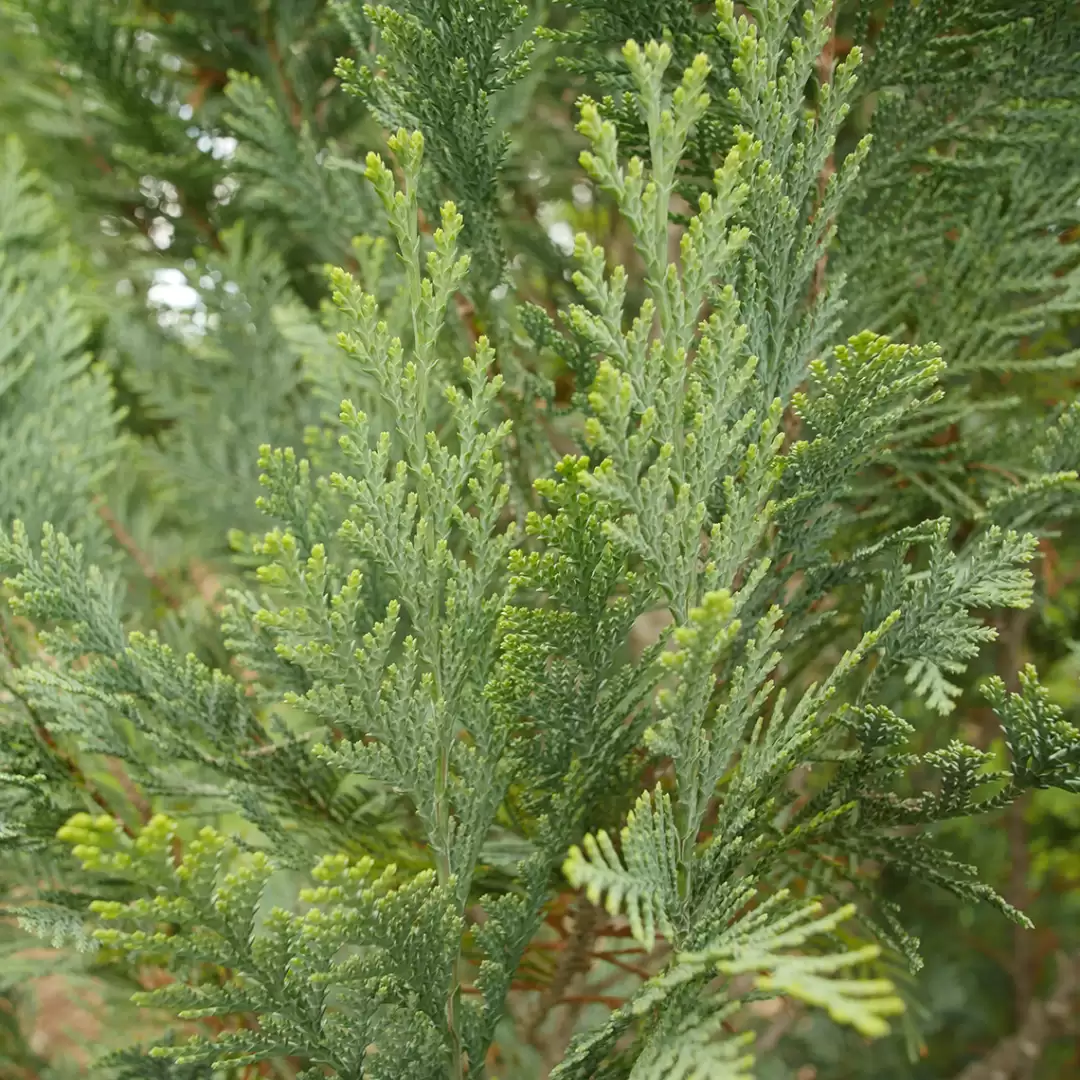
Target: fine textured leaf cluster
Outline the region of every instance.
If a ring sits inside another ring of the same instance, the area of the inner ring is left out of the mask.
[[[79,52],[82,90],[113,112],[165,90],[171,55],[200,101],[224,57],[245,56],[187,150],[180,105],[145,132],[119,120],[164,226],[143,215],[146,258],[165,227],[205,233],[173,281],[186,299],[147,322],[101,302],[115,287],[110,250],[86,267],[57,205],[13,138],[0,161],[0,561],[5,593],[0,740],[0,850],[5,918],[56,951],[66,979],[109,974],[118,1018],[132,1002],[155,1020],[108,1043],[86,1075],[454,1080],[549,1074],[555,1080],[736,1080],[769,1076],[779,1034],[754,1042],[773,1003],[864,1040],[895,1038],[925,959],[911,888],[1030,928],[1019,899],[953,848],[967,821],[1080,790],[1080,733],[1071,710],[1013,644],[1046,581],[1040,563],[1077,509],[1080,418],[1075,400],[1037,411],[1025,380],[1074,371],[1077,354],[1054,337],[1076,308],[1077,93],[1074,24],[1062,3],[1031,19],[1008,4],[896,3],[889,15],[823,0],[560,4],[409,2],[361,5],[166,5],[144,38],[88,5],[17,4],[45,46]],[[516,241],[513,121],[555,49],[565,77],[586,80],[573,133],[588,204],[553,284],[537,284]],[[591,1004],[538,1061],[513,1053],[575,998]],[[196,612],[172,593],[182,575],[225,580]],[[138,605],[115,548],[136,560],[158,604]],[[169,581],[148,565],[133,530],[175,561]],[[87,362],[91,329],[108,341],[115,371]],[[617,998],[589,981],[600,962],[616,969]],[[201,224],[186,201],[201,190],[217,217]],[[382,126],[389,153],[354,154]],[[212,162],[229,131],[227,185]],[[1006,659],[975,688],[995,647]]]

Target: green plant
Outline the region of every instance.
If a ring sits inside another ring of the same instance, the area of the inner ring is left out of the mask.
[[[1076,272],[1056,230],[1006,199],[994,206],[1028,238],[1019,267],[1038,281],[999,292],[975,275],[981,353],[959,318],[920,309],[919,267],[940,269],[940,236],[961,212],[962,149],[950,158],[911,83],[933,85],[938,68],[905,67],[904,51],[962,26],[978,36],[942,45],[948,65],[967,47],[972,70],[998,72],[1021,30],[1038,42],[1069,23],[1029,27],[1004,9],[987,22],[969,5],[902,5],[871,44],[871,75],[894,156],[851,127],[861,50],[832,65],[838,37],[831,3],[769,2],[740,13],[723,1],[708,18],[681,4],[640,44],[652,7],[587,4],[577,29],[545,35],[579,47],[575,66],[619,93],[578,103],[590,198],[618,221],[632,247],[617,261],[584,230],[576,235],[566,301],[558,307],[507,264],[499,229],[499,171],[509,150],[494,105],[528,81],[527,7],[446,3],[340,11],[354,46],[379,31],[387,58],[337,70],[380,122],[405,123],[388,140],[392,164],[376,153],[312,172],[325,197],[302,215],[270,160],[309,161],[315,121],[280,65],[278,102],[238,74],[227,91],[245,197],[282,210],[266,233],[223,228],[186,271],[206,297],[203,323],[169,333],[115,316],[115,341],[156,342],[125,377],[138,407],[170,416],[140,459],[147,491],[166,505],[178,541],[213,558],[248,446],[258,443],[260,536],[239,503],[228,594],[197,652],[173,623],[132,609],[118,572],[48,524],[52,506],[13,502],[0,550],[7,591],[2,820],[11,919],[69,952],[69,971],[105,972],[139,1004],[180,1021],[149,1048],[109,1044],[102,1075],[360,1077],[734,1078],[769,1073],[770,1055],[753,1052],[762,1004],[784,998],[866,1038],[883,1038],[918,989],[904,980],[923,965],[904,884],[1031,926],[1016,902],[938,838],[1040,793],[1080,787],[1080,731],[1019,655],[982,689],[991,740],[959,731],[919,748],[920,728],[960,711],[991,642],[1037,599],[1033,557],[1076,506],[1075,406],[1003,420],[987,372],[1070,372],[1076,356],[1050,343],[1026,366],[1015,344],[1073,308]],[[1075,91],[1055,69],[1026,98],[989,96],[962,133],[990,151],[978,171],[1017,184],[1016,162],[992,151],[1042,137],[1043,111],[1076,125]],[[338,201],[368,232],[328,274],[330,302],[313,312],[301,249],[334,220]],[[534,1037],[575,980],[605,965],[622,978],[619,995],[589,994],[574,1030],[545,1044]],[[878,218],[887,163],[913,165],[908,220],[871,244],[854,243]],[[183,41],[196,17],[181,5],[156,31]],[[288,5],[296,25],[324,34],[320,5]],[[1010,462],[973,478],[966,464],[991,450]],[[970,238],[987,259],[999,250],[973,217]],[[551,914],[562,903],[572,932],[552,941]],[[93,513],[86,497],[65,527],[78,534]],[[227,360],[255,350],[245,384]],[[456,58],[446,82],[431,74],[442,55]],[[1039,423],[1022,460],[1010,443]],[[622,68],[609,65],[610,34],[622,48]]]

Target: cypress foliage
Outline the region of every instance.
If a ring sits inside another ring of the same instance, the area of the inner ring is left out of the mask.
[[[959,0],[561,3],[458,0],[119,3],[15,0],[0,9],[6,142],[0,164],[0,565],[4,580],[0,718],[0,881],[6,961],[0,1063],[18,1076],[229,1078],[677,1080],[788,1076],[945,1076],[1026,1054],[1048,1079],[1069,1075],[1057,1038],[1078,944],[1068,922],[1080,775],[1075,512],[1080,506],[1080,404],[1075,400],[1080,210],[1080,23],[1074,3]],[[31,1029],[43,941],[60,986],[94,988],[86,1037],[64,1057]],[[1033,916],[1058,937],[1060,965],[1034,952]]]

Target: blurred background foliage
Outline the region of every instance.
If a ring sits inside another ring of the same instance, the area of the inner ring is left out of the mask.
[[[230,557],[230,530],[257,528],[258,445],[303,445],[327,456],[316,425],[345,395],[364,390],[332,343],[326,265],[346,266],[382,297],[394,295],[397,272],[361,174],[363,157],[398,123],[421,126],[432,148],[427,208],[451,194],[464,211],[477,264],[450,331],[463,348],[482,331],[497,342],[516,434],[519,498],[569,445],[566,406],[581,386],[585,360],[544,337],[524,302],[551,312],[575,298],[568,270],[574,232],[587,229],[617,262],[636,264],[626,230],[577,165],[576,96],[620,93],[613,51],[626,37],[670,34],[681,60],[708,46],[709,5],[677,0],[483,2],[492,36],[485,65],[469,64],[469,4],[406,0],[384,7],[302,0],[0,0],[0,459],[0,515],[72,530],[121,581],[129,622],[215,663],[228,663],[214,615],[244,565]],[[1026,458],[1050,409],[1076,398],[1080,336],[1076,249],[1080,164],[1080,114],[1059,104],[1080,94],[1076,3],[885,0],[838,5],[830,57],[843,55],[855,39],[869,43],[862,101],[844,131],[843,154],[871,127],[879,134],[825,273],[849,278],[843,326],[941,342],[955,388],[935,423],[898,447],[892,471],[867,478],[866,507],[900,525],[944,512],[972,521],[1037,467]],[[788,1006],[766,1017],[762,1078],[968,1080],[1052,1001],[1065,1000],[1066,1017],[1041,1033],[1035,1058],[1002,1075],[1048,1080],[1080,1076],[1080,801],[1048,790],[997,816],[955,826],[949,845],[1037,923],[1032,933],[908,881],[893,888],[917,918],[927,966],[916,977],[896,972],[912,1002],[899,1034],[869,1050],[851,1034]],[[0,1077],[80,1077],[117,1031],[157,1030],[74,942],[47,951],[11,917],[0,927]],[[948,717],[927,713],[916,751],[956,734],[986,745],[994,728],[975,690],[981,677],[1032,662],[1074,723],[1080,713],[1080,534],[1067,524],[1041,539],[1036,606],[999,616],[1000,641],[980,657]],[[639,977],[615,938],[598,938],[594,982],[556,986],[547,1019],[521,1004],[503,1076],[540,1077],[555,1045]],[[1029,90],[1022,136],[1004,145],[980,137],[980,116],[1018,78]],[[549,949],[531,955],[530,976],[552,988],[571,922],[569,892],[549,916]],[[7,620],[3,665],[25,662],[26,634]],[[20,868],[0,865],[0,886],[17,905]],[[1056,469],[1080,461],[1080,422]],[[949,55],[957,27],[982,38]],[[461,66],[435,62],[460,45]],[[382,78],[377,51],[398,77]]]

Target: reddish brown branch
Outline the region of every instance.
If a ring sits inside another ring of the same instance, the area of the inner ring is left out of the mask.
[[[626,998],[620,996],[599,994],[570,994],[562,997],[552,1004],[552,1008],[565,1005],[602,1004],[613,1009],[619,1008],[626,1003]],[[511,990],[542,992],[544,987],[513,983]],[[464,984],[461,988],[462,993],[469,995],[477,995],[481,993],[478,987]]]
[[[141,549],[130,534],[119,521],[102,498],[98,498],[95,503],[98,514],[109,528],[114,538],[133,560],[146,578],[160,594],[168,606],[175,610],[181,608],[181,602],[167,582],[154,567],[148,556]]]
[[[1019,486],[1021,481],[1015,474],[1004,468],[988,462],[969,462],[966,467],[970,469],[978,469],[994,473],[1007,479],[1012,483]]]
[[[588,962],[592,947],[602,920],[597,907],[583,900],[579,900],[573,916],[573,927],[567,940],[565,949],[561,951],[554,976],[535,1006],[526,1031],[526,1040],[534,1044],[539,1028],[553,1007],[566,1000],[565,993],[576,977],[588,970]]]
[[[130,826],[113,808],[92,783],[76,760],[59,747],[54,737],[39,720],[35,725],[35,732],[39,738],[49,749],[57,761],[65,768],[75,786],[82,790],[111,818],[117,820],[123,830],[129,837],[134,838],[135,834]]]
[[[289,119],[294,129],[300,129],[303,117],[303,109],[285,72],[280,51],[275,40],[271,36],[267,41],[267,51],[275,70],[276,75],[289,106],[290,114]]]

